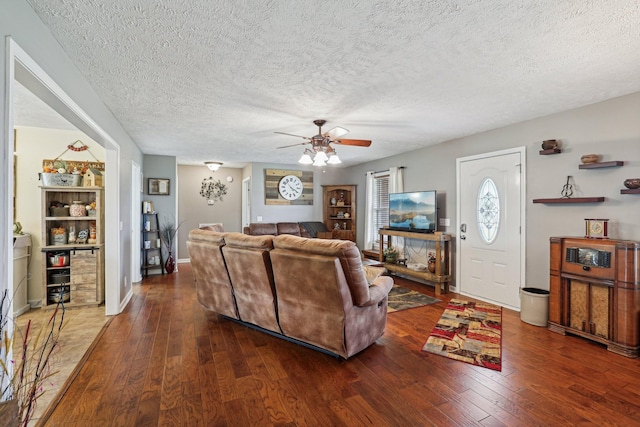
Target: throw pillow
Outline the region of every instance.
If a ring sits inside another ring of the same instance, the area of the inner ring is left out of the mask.
[[[365,272],[366,279],[369,285],[371,285],[375,279],[381,275],[385,272],[385,268],[383,267],[377,267],[364,265],[363,267],[363,271]]]

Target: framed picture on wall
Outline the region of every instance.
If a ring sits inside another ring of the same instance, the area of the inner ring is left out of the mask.
[[[170,195],[170,179],[156,178],[148,178],[148,195]]]

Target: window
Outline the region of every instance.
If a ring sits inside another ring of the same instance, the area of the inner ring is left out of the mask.
[[[498,191],[494,181],[490,178],[486,178],[480,186],[478,191],[477,204],[477,220],[479,232],[482,238],[487,244],[491,244],[497,236],[500,219],[500,201]]]
[[[373,249],[379,249],[379,238],[378,229],[389,226],[389,179],[390,177],[388,171],[385,171],[374,174],[373,180],[372,209],[371,215],[372,221],[372,234],[369,239],[374,242]]]

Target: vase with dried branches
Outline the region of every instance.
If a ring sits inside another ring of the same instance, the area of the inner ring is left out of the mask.
[[[59,347],[59,339],[64,320],[65,309],[62,296],[60,294],[59,302],[46,321],[39,327],[34,326],[31,319],[27,323],[24,330],[14,327],[15,323],[9,313],[10,302],[7,289],[5,290],[0,301],[0,382],[1,386],[0,419],[0,425],[27,427],[36,407],[37,399],[45,393],[45,386],[47,379],[56,373],[52,370],[53,356]],[[21,340],[19,350],[13,353],[13,345],[17,337]]]
[[[175,260],[172,253],[173,247],[173,243],[177,232],[182,223],[181,223],[176,226],[173,221],[165,221],[160,227],[160,237],[167,250],[167,258],[165,262],[165,269],[168,273],[172,273],[175,269]]]

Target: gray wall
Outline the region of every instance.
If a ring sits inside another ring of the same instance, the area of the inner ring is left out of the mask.
[[[0,60],[0,98],[4,101],[7,97],[5,83],[8,66],[7,61],[5,37],[10,36],[62,89],[96,123],[120,146],[119,158],[120,174],[119,180],[120,190],[119,198],[120,208],[119,214],[122,225],[120,230],[106,230],[107,233],[118,233],[120,245],[120,270],[117,274],[119,283],[106,283],[106,288],[116,288],[120,285],[120,295],[123,299],[132,287],[123,278],[129,276],[131,253],[130,246],[131,214],[131,160],[142,164],[142,153],[92,88],[32,9],[26,0],[0,0],[0,34],[2,38],[2,54]],[[0,126],[3,149],[8,146],[7,136],[10,131],[6,126],[13,126],[2,119]],[[4,212],[10,212],[11,208],[7,200],[3,200],[1,208]],[[0,115],[3,119],[6,114],[6,102],[1,102],[0,107]],[[4,229],[10,230],[9,219],[4,215]],[[3,262],[2,277],[7,277],[6,268]],[[95,139],[93,134],[88,135]]]
[[[620,195],[624,179],[640,177],[640,92],[615,99],[447,142],[413,152],[387,158],[349,168],[340,179],[358,184],[358,224],[364,224],[364,173],[369,170],[383,170],[393,166],[405,166],[405,187],[406,191],[433,189],[439,191],[439,216],[451,218],[451,226],[439,229],[456,236],[456,158],[515,147],[525,146],[527,153],[526,200],[526,286],[548,288],[548,258],[549,236],[584,236],[584,218],[610,218],[611,238],[640,240],[640,225],[638,219],[640,208],[640,195]],[[551,205],[533,204],[532,199],[558,197],[568,175],[572,175],[575,183],[574,196],[606,196],[606,202],[599,204]],[[602,161],[625,160],[623,167],[579,171],[580,157],[588,153],[602,154]],[[558,139],[562,141],[562,154],[548,156],[538,155],[544,139]],[[364,227],[358,227],[358,245],[363,245]]]
[[[188,260],[188,255],[186,244],[189,231],[196,228],[201,224],[208,223],[222,223],[225,231],[241,232],[242,169],[221,167],[217,172],[210,171],[206,166],[178,165],[178,202],[179,220],[182,224],[178,231],[178,260]],[[208,205],[207,200],[200,195],[202,181],[212,176],[215,181],[219,180],[227,186],[227,193],[222,200],[215,201],[213,205]],[[227,181],[227,177],[232,177],[232,182]]]
[[[153,202],[154,209],[158,214],[158,218],[161,228],[168,223],[178,224],[178,215],[176,210],[178,197],[177,171],[176,158],[172,156],[144,155],[143,172],[143,191],[142,200],[148,200]],[[170,179],[169,195],[149,195],[148,188],[148,182],[149,178],[155,178]],[[176,252],[176,243],[174,243],[172,251],[174,258],[177,259]],[[167,252],[163,245],[163,259],[167,260]],[[138,211],[142,212],[141,207],[138,207]]]

